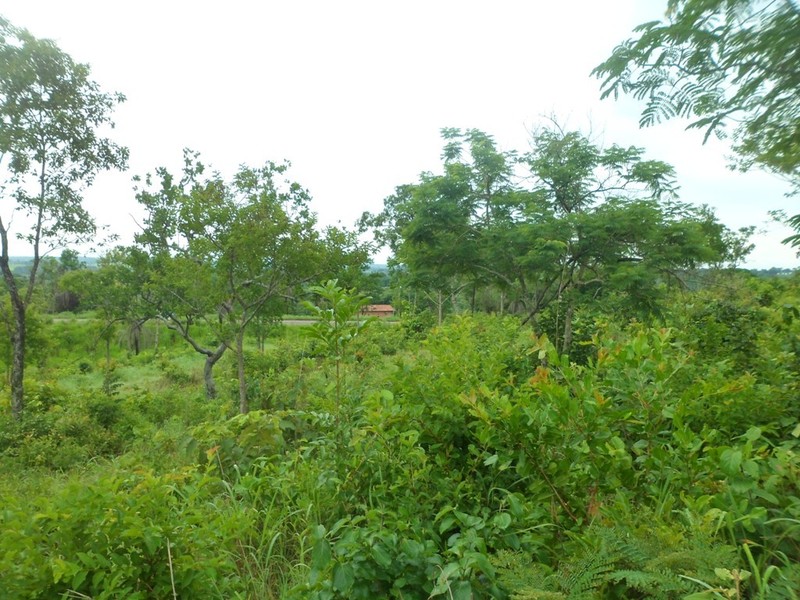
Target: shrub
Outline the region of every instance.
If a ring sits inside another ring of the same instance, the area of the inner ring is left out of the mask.
[[[10,598],[44,598],[73,597],[144,599],[155,598],[230,598],[237,585],[237,568],[230,552],[235,541],[248,524],[246,515],[217,494],[218,486],[213,478],[198,475],[189,471],[156,477],[146,472],[108,475],[90,484],[73,481],[50,497],[39,497],[18,502],[5,498],[0,524],[4,534],[0,539],[0,569],[3,573],[4,593]]]

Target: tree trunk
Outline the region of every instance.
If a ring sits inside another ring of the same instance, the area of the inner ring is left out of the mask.
[[[438,291],[437,300],[438,324],[441,325],[443,321],[443,294],[441,290]]]
[[[207,399],[213,399],[217,397],[217,392],[215,382],[213,378],[213,367],[223,355],[227,347],[224,343],[221,343],[214,352],[206,356],[204,367],[204,379]]]
[[[236,342],[237,346],[237,369],[239,389],[239,408],[240,414],[247,414],[249,411],[247,395],[247,388],[245,376],[244,343],[244,329],[241,329],[237,334],[237,338]]]
[[[569,355],[573,338],[573,331],[572,324],[574,312],[573,304],[570,302],[567,307],[564,317],[565,321],[564,326],[564,332],[562,350],[562,354]]]
[[[106,335],[105,343],[105,347],[106,369],[109,369],[111,364],[111,349],[110,351],[112,330],[109,330]]]
[[[1,230],[3,251],[0,257],[0,268],[10,297],[13,321],[11,334],[12,354],[10,381],[12,415],[17,419],[21,416],[24,406],[24,366],[26,339],[26,304],[20,292],[9,264],[7,239],[6,230]]]
[[[24,388],[23,384],[24,376],[24,364],[26,337],[25,309],[23,304],[14,302],[14,312],[15,327],[11,337],[13,353],[10,385],[11,383],[11,407],[14,418],[19,419],[22,413],[24,406]]]
[[[133,344],[135,356],[138,356],[140,352],[140,339],[142,331],[142,327],[143,323],[137,319],[132,325],[131,332],[131,340]]]

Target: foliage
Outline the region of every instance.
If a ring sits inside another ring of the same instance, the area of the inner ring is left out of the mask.
[[[323,284],[310,287],[309,291],[319,296],[323,303],[322,307],[307,301],[303,304],[316,318],[316,322],[303,331],[311,337],[321,342],[329,355],[333,357],[336,365],[336,392],[337,404],[341,402],[341,366],[345,350],[362,331],[373,322],[375,318],[364,318],[360,312],[368,305],[370,299],[351,290],[347,290],[339,286],[337,280],[329,280]]]
[[[68,397],[67,393],[55,386],[45,384],[31,390],[25,415],[16,420],[3,419],[0,423],[0,451],[27,467],[46,467],[59,470],[66,470],[101,456],[113,456],[119,453],[131,436],[131,420],[116,401],[102,397],[73,399]]]
[[[687,528],[679,523],[643,522],[637,519],[634,527],[620,521],[613,526],[594,524],[580,536],[567,543],[569,557],[561,561],[557,571],[544,564],[526,564],[522,553],[500,553],[496,560],[500,578],[510,590],[512,600],[646,597],[651,598],[683,598],[698,589],[697,580],[712,584],[724,584],[717,572],[735,570],[736,553],[734,548],[715,541],[708,530]]]
[[[319,296],[322,306],[306,301],[304,305],[316,319],[314,323],[303,331],[312,337],[322,342],[330,356],[335,357],[337,361],[341,361],[347,346],[370,324],[374,322],[375,318],[361,318],[361,312],[369,303],[370,299],[351,290],[347,290],[338,285],[338,280],[329,280],[323,284],[309,287],[309,291]]]
[[[117,323],[124,322],[128,327],[135,351],[139,353],[141,329],[145,322],[154,316],[154,312],[145,300],[147,281],[144,267],[148,259],[141,251],[135,248],[118,247],[109,251],[98,262],[97,269],[83,269],[67,272],[60,280],[59,287],[78,296],[84,308],[93,310],[100,321],[101,329],[98,337],[106,342],[107,362],[110,362],[110,345]]]
[[[22,419],[0,420],[0,498],[3,502],[0,563],[14,597],[105,596],[259,598],[664,598],[793,598],[800,578],[800,410],[797,405],[797,288],[793,280],[762,280],[730,273],[711,276],[700,291],[682,291],[665,298],[662,313],[647,323],[617,320],[590,302],[574,316],[582,362],[571,361],[557,346],[513,316],[461,315],[409,338],[401,324],[376,323],[341,344],[356,325],[346,318],[329,322],[321,341],[289,326],[276,329],[261,353],[253,344],[245,354],[251,388],[258,384],[264,409],[238,415],[226,398],[211,403],[192,392],[191,352],[177,335],[136,356],[112,346],[114,373],[121,383],[109,396],[102,392],[103,369],[81,373],[80,363],[101,364],[101,356],[85,360],[93,325],[82,317],[46,325],[59,349],[35,375],[60,381],[39,389]],[[356,310],[360,299],[331,281],[322,291]],[[332,372],[338,357],[348,362],[338,396]],[[229,360],[225,392],[235,396],[237,361]]]
[[[128,151],[99,135],[99,130],[110,123],[110,111],[125,98],[121,95],[101,92],[98,85],[90,79],[88,66],[76,63],[51,41],[37,39],[25,30],[14,27],[4,19],[0,19],[0,155],[4,158],[1,190],[14,208],[0,218],[0,269],[11,301],[13,362],[11,371],[12,411],[19,418],[24,406],[23,392],[26,334],[26,313],[31,301],[43,252],[63,244],[65,240],[88,240],[95,233],[94,223],[82,205],[82,188],[90,184],[98,171],[125,167]],[[33,261],[26,281],[18,283],[9,263],[9,241],[16,212],[33,224],[27,232],[16,235],[32,247]]]
[[[136,598],[197,597],[230,598],[231,584],[237,580],[236,566],[231,554],[231,544],[248,524],[248,516],[220,497],[214,480],[188,471],[162,476],[149,473],[106,475],[86,486],[81,482],[69,483],[52,498],[35,498],[32,503],[18,503],[4,497],[4,510],[0,518],[5,533],[0,541],[0,565],[4,574],[4,592],[15,598],[51,597]]]
[[[796,186],[800,181],[800,154],[797,141],[800,136],[800,96],[797,83],[800,73],[796,52],[800,38],[800,11],[793,0],[760,1],[753,0],[669,0],[666,22],[656,21],[645,23],[636,28],[637,37],[621,43],[607,60],[594,69],[594,74],[603,79],[603,97],[625,93],[647,102],[639,124],[646,126],[671,118],[691,118],[689,128],[705,129],[705,140],[712,134],[723,136],[726,125],[735,124],[733,140],[741,169],[758,165],[785,176]],[[799,237],[789,238],[796,246]]]
[[[612,295],[626,300],[629,311],[647,315],[658,312],[667,285],[680,281],[681,272],[708,263],[734,262],[747,253],[749,230],[734,234],[718,223],[707,207],[695,208],[675,200],[674,169],[661,161],[644,160],[642,148],[598,147],[578,132],[565,131],[556,126],[535,132],[531,151],[520,158],[515,152],[499,152],[490,136],[478,131],[445,130],[444,171],[442,175],[423,173],[418,184],[399,186],[396,194],[386,199],[383,213],[364,217],[363,222],[377,227],[377,237],[395,252],[396,271],[406,287],[432,297],[441,323],[447,300],[455,306],[457,295],[468,288],[472,293],[471,305],[474,311],[477,291],[486,288],[500,294],[499,310],[522,314],[535,321],[550,305],[563,306],[559,319],[563,330],[553,338],[565,352],[572,346],[574,313],[578,307]],[[523,167],[530,172],[524,179],[516,173]]]
[[[304,284],[322,275],[354,267],[358,273],[367,257],[365,251],[349,233],[331,227],[323,234],[316,229],[316,218],[309,208],[310,195],[298,183],[283,180],[289,164],[267,163],[261,168],[241,167],[229,183],[218,174],[204,176],[205,168],[196,153],[185,151],[183,176],[178,180],[162,167],[155,172],[160,184],[154,186],[151,176],[146,177],[136,197],[147,212],[144,229],[136,240],[150,252],[149,289],[156,312],[199,353],[205,356],[205,381],[208,398],[217,395],[211,369],[228,348],[235,348],[239,362],[239,404],[241,413],[248,410],[246,379],[244,371],[244,335],[254,322],[277,320]],[[194,335],[192,328],[196,322],[204,322],[214,333],[213,343],[205,344]]]

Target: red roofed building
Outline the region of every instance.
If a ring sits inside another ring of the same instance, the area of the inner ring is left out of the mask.
[[[393,316],[395,311],[391,305],[383,304],[374,304],[366,306],[362,310],[362,314],[368,316],[373,316],[381,318],[384,318]]]

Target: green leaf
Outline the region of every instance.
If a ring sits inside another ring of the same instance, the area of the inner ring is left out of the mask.
[[[744,435],[744,438],[748,441],[752,442],[760,438],[762,433],[761,428],[753,426],[755,427],[750,427]]]
[[[312,552],[311,568],[321,571],[326,568],[331,558],[331,552],[330,545],[326,539],[319,539],[314,544]]]
[[[714,571],[715,575],[721,580],[726,582],[733,581],[734,577],[732,573],[729,569],[721,568],[715,568]]]
[[[337,564],[334,569],[333,584],[334,589],[346,595],[350,590],[354,582],[354,576],[353,567],[349,564]]]
[[[424,551],[424,545],[418,541],[409,539],[405,539],[400,545],[400,550],[410,559],[415,559],[422,555]]]
[[[510,514],[505,512],[496,514],[493,518],[493,522],[496,527],[501,530],[505,530],[510,526],[512,522],[512,518]]]
[[[85,580],[88,574],[88,570],[82,569],[76,572],[72,579],[72,583],[71,584],[73,589],[78,590],[81,586]]]
[[[442,569],[436,581],[436,584],[430,594],[431,597],[447,593],[451,588],[451,584],[450,580],[451,576],[458,572],[460,568],[459,564],[456,562],[452,562],[445,565]]]
[[[145,531],[143,535],[143,540],[148,552],[151,556],[155,554],[157,550],[161,543],[161,538],[154,536],[150,531]]]
[[[454,516],[450,515],[443,519],[442,520],[439,525],[439,533],[442,534],[451,529],[456,521]]]
[[[751,478],[755,480],[759,479],[760,475],[760,470],[757,462],[753,460],[746,460],[742,465],[742,471],[746,474]]]
[[[499,457],[497,454],[493,454],[485,459],[483,463],[485,466],[489,466],[493,465],[497,463],[499,459]]]
[[[453,600],[473,600],[473,593],[470,581],[457,581],[451,587],[451,596]]]
[[[721,453],[720,460],[720,465],[722,469],[727,475],[731,476],[739,474],[739,470],[742,460],[742,450],[735,448],[728,448]]]
[[[54,558],[51,564],[51,568],[53,577],[53,582],[57,583],[62,580],[64,576],[71,573],[74,567],[68,563],[64,560],[60,558]]]
[[[375,560],[378,564],[384,568],[388,568],[392,563],[392,558],[386,549],[380,544],[377,544],[372,547],[372,555]]]

